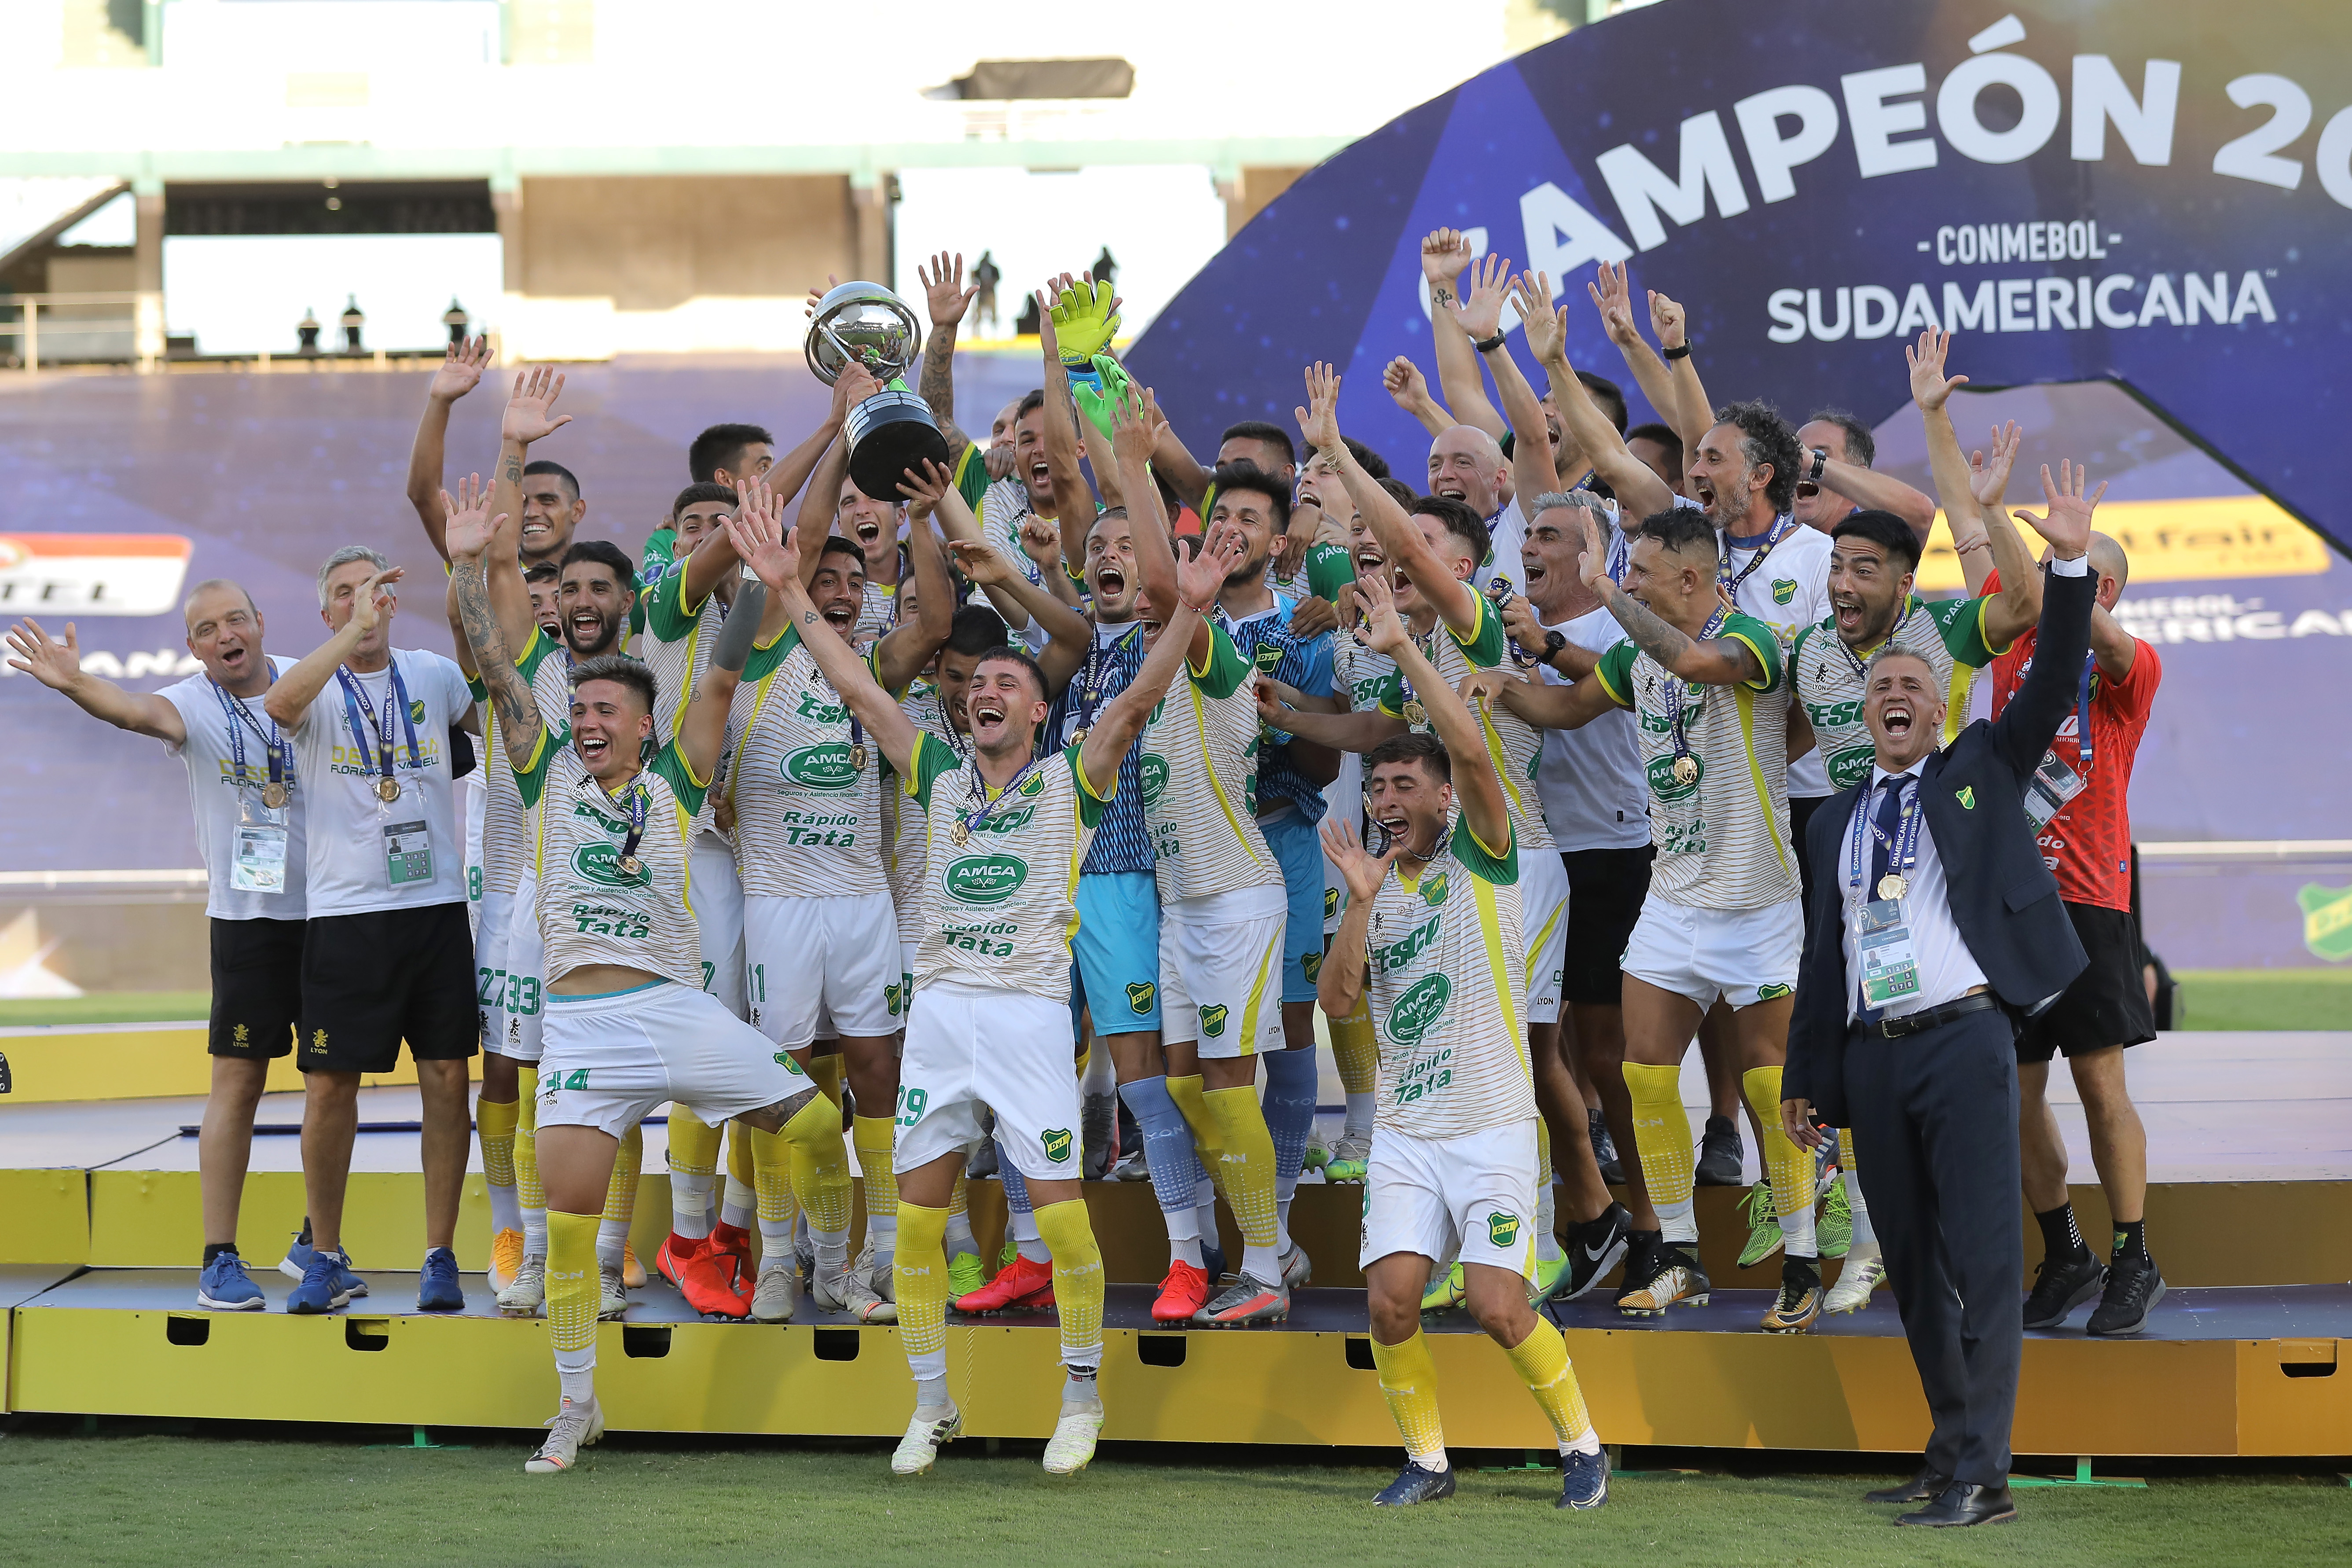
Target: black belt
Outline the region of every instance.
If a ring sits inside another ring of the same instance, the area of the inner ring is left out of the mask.
[[[2000,1007],[1999,997],[1990,990],[1975,993],[1936,1008],[1868,1023],[1855,1023],[1855,1031],[1868,1038],[1894,1040],[1922,1033],[1970,1014]]]

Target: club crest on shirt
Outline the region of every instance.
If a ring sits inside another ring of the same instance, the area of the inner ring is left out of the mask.
[[[1776,605],[1786,606],[1793,602],[1798,585],[1794,580],[1782,578],[1774,580],[1771,585],[1772,596]]]
[[[1964,809],[1973,810],[1975,804],[1972,786],[1964,786],[1956,793],[1956,798]]]
[[[1433,908],[1440,906],[1444,902],[1449,891],[1448,879],[1446,873],[1442,872],[1423,881],[1420,888],[1420,895],[1426,906]]]
[[[1485,1217],[1490,1244],[1499,1248],[1514,1245],[1521,1223],[1517,1215],[1499,1211],[1492,1211]]]
[[[1759,1002],[1773,1000],[1792,995],[1793,986],[1784,984],[1772,984],[1758,987],[1757,995]]]
[[[1213,1004],[1202,1006],[1199,1011],[1200,1025],[1203,1034],[1210,1037],[1222,1037],[1229,1014],[1229,1008],[1224,1005]]]
[[[1156,996],[1156,984],[1149,983],[1128,984],[1126,990],[1132,1013],[1139,1016],[1146,1015],[1152,1009]]]
[[[417,723],[425,722],[426,718],[425,704],[420,700],[412,699],[408,706],[408,715],[411,721]]]
[[[1318,952],[1309,952],[1301,955],[1303,974],[1305,979],[1311,983],[1318,978],[1320,965],[1323,960],[1323,954]]]
[[[1070,1157],[1073,1146],[1072,1133],[1066,1129],[1050,1129],[1042,1131],[1040,1137],[1042,1149],[1048,1160],[1056,1163],[1066,1163]]]
[[[1254,654],[1255,664],[1259,673],[1269,675],[1280,666],[1286,652],[1278,644],[1269,640],[1259,645]]]
[[[1327,888],[1324,894],[1324,914],[1327,921],[1338,912],[1339,908],[1338,889]]]

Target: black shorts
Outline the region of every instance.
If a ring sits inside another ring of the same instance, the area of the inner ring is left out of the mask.
[[[1801,906],[1808,921],[1809,935],[1812,907],[1811,894],[1813,877],[1811,858],[1806,852],[1807,830],[1811,816],[1832,796],[1807,797],[1790,796],[1788,801],[1788,816],[1792,851],[1797,860],[1801,879]]]
[[[208,1047],[209,1055],[255,1060],[272,1059],[289,1055],[301,1011],[302,959],[307,928],[303,921],[266,919],[227,920],[210,920],[210,971],[213,988]]]
[[[468,1059],[478,1048],[478,1026],[473,942],[465,903],[447,903],[310,919],[302,955],[302,1007],[297,1065],[302,1070],[378,1073],[393,1070],[404,1038],[416,1060]]]
[[[1560,856],[1570,888],[1566,928],[1561,996],[1563,1004],[1620,1006],[1623,996],[1620,963],[1648,893],[1654,845],[1635,847],[1563,851]]]
[[[2016,1043],[2016,1058],[2021,1064],[2048,1063],[2055,1053],[2070,1057],[2112,1047],[2129,1047],[2156,1038],[2142,973],[2143,952],[2137,919],[2128,911],[2068,901],[2064,907],[2089,957],[2088,966],[2045,1012],[2024,1022]]]

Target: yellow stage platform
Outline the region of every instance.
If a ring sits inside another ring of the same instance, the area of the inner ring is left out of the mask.
[[[20,1105],[205,1095],[210,1084],[206,1024],[201,1021],[0,1028],[0,1049],[10,1064],[15,1085],[6,1103]],[[271,1062],[266,1086],[270,1092],[300,1090],[301,1076],[289,1055]],[[362,1077],[368,1088],[415,1084],[414,1063],[404,1054],[393,1073]],[[473,1063],[472,1077],[479,1079],[479,1057]]]

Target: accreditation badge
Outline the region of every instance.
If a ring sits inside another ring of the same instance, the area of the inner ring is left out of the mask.
[[[394,888],[433,880],[434,873],[433,854],[429,826],[424,820],[384,824],[382,830],[389,883]]]
[[[1872,900],[1856,911],[1856,944],[1860,959],[1862,993],[1864,1005],[1878,1010],[1916,996],[1921,989],[1915,943],[1905,920],[1900,900]]]

